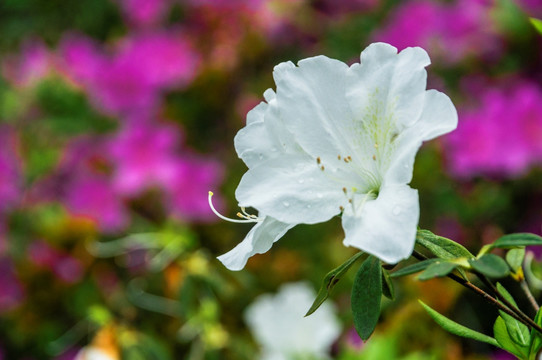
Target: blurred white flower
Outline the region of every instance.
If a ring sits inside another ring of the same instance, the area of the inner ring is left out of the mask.
[[[262,102],[247,114],[247,126],[240,130],[235,139],[235,147],[239,156],[249,168],[235,192],[242,212],[237,215],[245,219],[233,221],[257,223],[242,242],[219,259],[231,270],[242,269],[251,255],[265,252],[292,227],[298,224],[312,224],[326,221],[342,213],[342,225],[345,232],[344,244],[361,249],[389,263],[395,263],[410,256],[414,245],[419,215],[418,192],[406,185],[411,181],[415,156],[423,141],[431,139],[455,129],[457,125],[457,113],[450,99],[444,94],[434,90],[426,90],[426,67],[431,61],[422,48],[408,48],[398,53],[396,48],[384,43],[374,43],[361,53],[361,62],[349,67],[340,61],[321,56],[301,60],[296,67],[291,61],[277,65],[273,72],[278,91],[268,89],[264,94],[267,103]],[[248,206],[259,210],[258,217],[244,212]]]
[[[74,360],[118,360],[118,358],[116,357],[111,356],[108,352],[102,350],[96,347],[91,346],[87,346],[78,352]]]
[[[245,321],[248,325],[255,339],[262,347],[262,360],[320,359],[327,358],[330,347],[340,334],[340,325],[337,319],[335,309],[331,303],[327,302],[321,305],[318,311],[308,317],[303,316],[310,307],[316,295],[311,286],[305,282],[284,284],[276,295],[266,294],[259,297],[248,307],[245,313]]]

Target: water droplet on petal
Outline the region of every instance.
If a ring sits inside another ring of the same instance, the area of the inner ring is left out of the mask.
[[[401,213],[401,209],[400,206],[397,205],[393,208],[392,213],[392,214],[396,216],[400,214]]]
[[[303,179],[298,179],[298,183],[301,184],[303,184],[305,180]]]
[[[322,197],[323,199],[323,194],[319,193],[318,192],[317,197],[321,199]]]
[[[305,207],[307,207],[309,209],[313,206],[309,204]]]
[[[290,206],[289,202],[283,201],[282,203],[284,207],[289,207]]]

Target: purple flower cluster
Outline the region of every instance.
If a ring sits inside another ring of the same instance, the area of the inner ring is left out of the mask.
[[[482,175],[500,177],[516,177],[526,173],[531,167],[542,165],[542,88],[537,84],[526,81],[516,81],[511,84],[485,88],[478,94],[479,104],[473,108],[461,110],[458,129],[449,135],[446,145],[449,159],[449,167],[452,174],[458,177],[465,178]]]
[[[492,58],[500,53],[501,43],[497,36],[497,32],[489,14],[494,2],[486,0],[459,0],[446,4],[428,0],[414,0],[403,3],[390,14],[386,25],[378,30],[373,36],[373,40],[386,42],[396,46],[399,50],[413,46],[420,46],[432,54],[432,58],[437,58],[444,63],[453,64],[458,62],[467,57],[477,57]]]

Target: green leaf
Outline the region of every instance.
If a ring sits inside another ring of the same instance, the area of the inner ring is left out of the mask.
[[[507,252],[506,256],[506,260],[508,264],[514,273],[517,273],[522,267],[523,262],[525,255],[525,247],[515,249],[511,249]]]
[[[438,261],[438,259],[427,259],[407,266],[396,271],[389,275],[392,277],[399,277],[408,275],[419,272],[426,269],[429,266],[434,263]]]
[[[364,262],[356,274],[351,296],[351,304],[355,329],[363,341],[367,340],[374,331],[380,315],[380,307],[382,291],[382,270],[380,260],[370,255]]]
[[[542,20],[541,20],[534,18],[530,17],[532,18],[529,19],[531,23],[540,34],[542,35]]]
[[[497,240],[493,245],[493,247],[500,248],[511,248],[525,246],[538,245],[542,245],[542,237],[534,234],[528,233],[517,233],[505,235]]]
[[[382,292],[384,296],[391,300],[394,300],[395,296],[395,292],[393,283],[390,277],[390,275],[388,271],[384,269],[382,269],[382,283],[383,285]]]
[[[525,325],[503,311],[499,311],[500,314],[504,321],[506,325],[507,330],[510,337],[514,343],[521,347],[527,347],[530,343],[530,335],[529,328]],[[517,307],[517,305],[515,301],[508,291],[499,283],[497,283],[497,288],[499,292],[508,302]]]
[[[327,273],[323,280],[322,284],[314,301],[307,313],[304,316],[308,316],[315,312],[321,305],[329,296],[333,288],[338,282],[341,278],[350,268],[355,262],[358,259],[365,253],[361,252],[358,252],[344,263]]]
[[[531,342],[529,352],[529,360],[536,360],[536,357],[538,353],[542,348],[542,335],[537,331],[533,328],[531,331]],[[534,320],[535,323],[542,326],[542,309],[540,309],[537,313]]]
[[[445,260],[449,260],[463,257],[468,258],[474,258],[474,255],[468,251],[465,247],[456,242],[446,238],[438,236],[426,230],[418,230],[416,240],[417,243],[427,249],[437,257]]]
[[[437,262],[430,265],[423,273],[418,276],[418,279],[422,281],[427,280],[438,277],[442,277],[447,275],[455,269],[458,265],[454,263],[446,262]]]
[[[510,274],[510,269],[508,265],[505,260],[498,256],[493,254],[486,254],[479,258],[469,260],[470,265],[477,271],[487,276],[494,278],[501,278],[506,276]]]
[[[453,321],[447,318],[431,308],[420,300],[418,300],[419,302],[433,319],[437,324],[447,331],[455,335],[487,343],[496,347],[500,347],[499,343],[495,339],[491,337],[468,328]]]
[[[493,328],[494,332],[494,336],[501,348],[513,354],[521,359],[526,359],[526,353],[524,348],[518,347],[510,337],[505,322],[502,317],[499,316],[496,320]]]

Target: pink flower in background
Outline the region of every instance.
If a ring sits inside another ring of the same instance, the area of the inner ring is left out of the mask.
[[[167,194],[166,205],[173,215],[173,216],[185,221],[200,221],[213,222],[217,220],[215,215],[210,210],[207,200],[203,196],[208,193],[210,189],[216,189],[220,186],[223,176],[223,168],[219,162],[199,156],[190,156],[182,159],[177,165],[174,181],[166,187]],[[219,195],[215,206],[223,210],[223,201]]]
[[[514,177],[522,175],[533,166],[542,164],[542,89],[537,85],[527,82],[517,82],[511,86],[505,87],[487,88],[483,94],[479,95],[480,103],[475,109],[462,109],[458,129],[448,137],[447,146],[450,170],[453,175],[465,178],[482,175],[505,177]]]
[[[54,273],[62,281],[69,283],[75,283],[82,279],[84,272],[82,263],[77,259],[63,252],[52,247],[44,241],[34,241],[27,250],[30,261],[39,267],[47,269]]]
[[[4,125],[0,125],[0,210],[0,214],[6,212],[18,203],[20,199],[22,191],[21,166],[20,162],[17,156],[17,140],[13,131],[8,127]]]
[[[110,149],[111,159],[114,166],[113,182],[115,191],[125,196],[134,197],[153,187],[160,189],[165,195],[166,207],[177,217],[183,220],[216,220],[209,208],[205,196],[210,189],[218,187],[222,179],[223,168],[220,164],[204,157],[189,154],[187,149],[181,149],[182,135],[179,129],[172,125],[133,121],[118,134],[111,142]]]
[[[22,301],[24,297],[24,291],[20,282],[17,278],[15,272],[12,262],[8,258],[2,257],[0,259],[0,284],[3,284],[0,287],[0,314],[11,310],[18,306]]]
[[[128,23],[138,27],[149,27],[157,25],[162,21],[171,5],[171,0],[120,0],[121,7],[124,15]]]
[[[34,86],[38,82],[49,74],[53,66],[52,57],[44,43],[38,40],[28,40],[22,44],[20,54],[16,55],[7,56],[2,63],[2,75],[15,86],[26,87]]]
[[[492,58],[499,54],[501,45],[494,27],[488,14],[493,6],[491,1],[483,0],[458,0],[450,4],[444,4],[427,0],[416,0],[403,3],[390,16],[385,26],[374,34],[373,40],[387,42],[401,49],[413,46],[420,46],[439,57],[443,62],[453,64],[469,56]]]
[[[85,218],[95,222],[100,231],[107,233],[123,230],[129,223],[128,211],[121,197],[115,192],[109,175],[110,165],[106,157],[107,142],[99,138],[79,138],[74,140],[67,147],[55,172],[48,177],[36,183],[32,191],[32,202],[47,202],[56,201],[63,204],[72,216]]]
[[[152,113],[161,104],[161,97],[164,91],[175,88],[181,88],[189,84],[196,75],[199,65],[199,56],[191,46],[185,37],[177,31],[171,31],[146,34],[138,34],[121,40],[110,54],[99,51],[97,45],[83,36],[72,36],[65,39],[61,46],[62,57],[67,73],[88,92],[97,109],[107,114],[122,115],[145,112]]]
[[[179,129],[173,126],[159,125],[152,125],[148,123],[134,122],[123,128],[112,140],[110,146],[111,161],[115,166],[113,177],[113,184],[116,191],[127,196],[135,196],[140,194],[145,190],[155,186],[159,187],[172,184],[175,180],[178,160],[176,153],[177,148],[180,144],[181,133]]]

